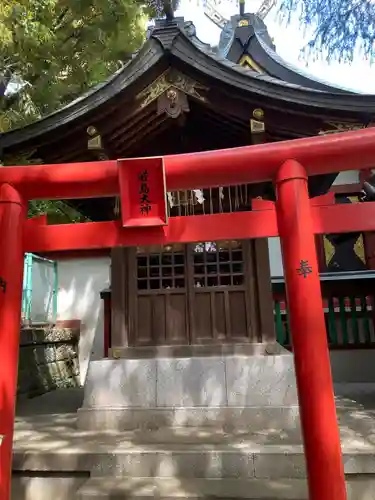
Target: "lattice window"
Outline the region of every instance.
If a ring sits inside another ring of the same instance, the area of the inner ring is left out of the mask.
[[[154,246],[147,249],[137,248],[137,284],[138,290],[153,290],[168,289],[185,288],[185,253],[183,245],[169,245],[164,247]]]
[[[193,251],[194,279],[194,286],[197,287],[238,286],[244,285],[244,274],[243,251],[241,241],[223,241],[221,242],[203,242],[195,245]]]

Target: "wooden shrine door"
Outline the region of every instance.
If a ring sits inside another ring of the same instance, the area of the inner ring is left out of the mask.
[[[220,242],[202,242],[197,244],[189,245],[188,250],[189,307],[191,336],[194,343],[249,342],[252,335],[251,292],[249,261],[250,256],[249,247],[250,241],[222,241]]]
[[[273,310],[269,272],[267,244],[262,246],[262,251],[255,252],[259,242],[247,241],[224,241],[220,242],[204,242],[188,245],[176,244],[163,247],[155,246],[127,250],[127,280],[126,305],[128,329],[128,345],[133,346],[205,344],[220,343],[241,343],[262,341],[265,332],[273,332]]]
[[[159,345],[190,344],[190,337],[188,319],[188,298],[187,289],[188,285],[186,259],[186,246],[181,244],[173,244],[164,247],[154,246],[143,248],[138,247],[130,266],[136,268],[135,282],[132,287],[130,315],[133,315],[131,322],[133,329],[133,345]]]

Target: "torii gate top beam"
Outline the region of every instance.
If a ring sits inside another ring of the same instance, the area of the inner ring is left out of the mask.
[[[272,181],[283,162],[289,159],[295,159],[303,165],[309,176],[352,170],[363,170],[375,166],[375,128],[365,129],[326,136],[318,136],[288,141],[229,149],[169,156],[164,157],[167,187],[168,191]],[[95,162],[9,167],[0,169],[0,183],[10,183],[27,199],[66,199],[114,196],[119,194],[118,166],[116,161],[99,161]]]

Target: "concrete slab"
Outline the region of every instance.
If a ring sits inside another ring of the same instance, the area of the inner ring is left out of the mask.
[[[25,471],[87,471],[97,475],[124,475],[141,476],[225,478],[236,477],[247,478],[288,477],[300,478],[306,475],[301,437],[298,430],[268,429],[261,431],[225,430],[204,428],[164,428],[152,431],[143,429],[123,432],[109,431],[84,431],[76,428],[76,416],[72,414],[17,417],[15,426],[14,447],[14,470]],[[350,427],[341,427],[342,444],[346,474],[375,474],[375,440],[372,434],[355,427],[354,419]],[[358,416],[365,417],[363,412]]]
[[[156,399],[157,363],[156,359],[131,359],[127,360],[105,359],[90,362],[87,374],[85,386],[84,390],[85,392],[83,405],[89,407],[116,407],[120,406],[132,408],[133,407],[156,407]]]
[[[294,360],[292,355],[256,356],[229,356],[225,358],[228,402],[228,406],[237,407],[260,407],[264,406],[279,407],[284,407],[298,404],[294,368]]]
[[[71,475],[63,474],[53,477],[39,477],[26,474],[22,476],[13,476],[12,481],[11,500],[74,500],[77,491],[88,479],[88,475],[77,474]]]
[[[249,479],[245,480],[233,479],[218,480],[192,479],[185,480],[181,479],[149,478],[96,478],[90,480],[79,489],[76,500],[83,500],[96,498],[116,500],[148,498],[169,499],[181,498],[188,499],[209,498],[232,499],[236,498],[254,500],[308,500],[308,495],[306,481],[299,479],[283,479],[275,480]],[[375,500],[375,480],[369,480],[359,478],[347,480],[348,500]]]
[[[203,406],[208,407],[227,406],[227,399],[225,369],[225,357],[213,357],[173,358],[161,358],[157,360],[157,379],[156,383],[157,399],[155,407],[199,407]]]
[[[239,498],[255,500],[304,500],[308,498],[305,481],[292,480],[266,481],[257,479],[241,480],[236,479],[216,480],[188,479],[189,480],[157,478],[124,478],[120,479],[110,478],[96,478],[90,480],[78,491],[77,499],[82,500],[94,498],[117,500],[127,498],[147,498],[170,499],[181,498],[187,499],[208,498],[215,498],[228,499]],[[361,498],[356,496],[356,500],[364,500]]]

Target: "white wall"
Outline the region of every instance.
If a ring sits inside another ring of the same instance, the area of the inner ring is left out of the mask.
[[[53,320],[53,305],[54,273],[54,268],[52,263],[44,261],[33,260],[32,269],[32,283],[31,306],[31,318],[33,322],[43,322]]]
[[[352,184],[359,183],[359,171],[351,170],[353,171],[346,171],[339,173],[334,182],[333,185],[337,185]]]
[[[81,332],[79,350],[79,356],[81,376],[81,383],[85,380],[89,359],[102,359],[104,350],[104,313],[103,302],[100,297],[100,292],[104,289],[109,287],[110,281],[110,257],[105,257],[95,258],[69,259],[58,261],[58,280],[59,286],[57,304],[57,319],[81,319]]]
[[[284,276],[283,266],[282,262],[282,258],[280,242],[280,237],[273,237],[268,239],[268,249],[269,255],[270,269],[271,277],[280,277]]]
[[[79,355],[81,375],[81,383],[85,380],[89,359],[102,359],[104,350],[104,313],[103,302],[100,297],[100,292],[104,289],[109,287],[110,281],[110,257],[96,257],[94,258],[66,259],[58,260],[57,320],[68,320],[77,319],[81,320],[81,332],[79,350]],[[38,263],[33,263],[33,271],[32,316],[33,321],[46,321],[47,311],[52,309],[51,301],[53,282],[53,268],[42,262]]]

